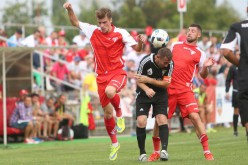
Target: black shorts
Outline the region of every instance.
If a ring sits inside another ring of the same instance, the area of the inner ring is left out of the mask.
[[[238,96],[238,98],[239,110],[241,118],[241,122],[243,126],[248,122],[248,90],[244,90],[246,91],[239,91]]]
[[[151,106],[153,107],[153,112],[152,117],[153,117],[159,114],[165,114],[163,115],[167,116],[168,98],[168,94],[161,96],[156,96],[150,99],[146,96],[144,96],[138,95],[136,99],[136,120],[138,116],[145,115],[148,117]]]
[[[237,108],[238,108],[238,92],[232,92],[232,107]]]

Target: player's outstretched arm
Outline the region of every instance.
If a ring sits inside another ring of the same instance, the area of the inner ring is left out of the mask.
[[[142,34],[139,34],[138,37],[138,44],[132,46],[132,48],[138,52],[142,50],[143,43],[144,45],[146,41],[146,37]]]
[[[213,58],[211,57],[207,58],[204,62],[203,67],[201,69],[200,73],[201,77],[205,79],[208,75],[209,71],[208,72],[208,67],[212,66],[215,62]]]
[[[232,50],[227,49],[223,49],[223,54],[226,59],[233,64],[237,66],[239,65],[239,60],[234,54]]]
[[[72,25],[78,28],[81,28],[79,26],[79,22],[73,10],[71,3],[67,2],[62,6],[68,11],[68,14],[70,21]]]

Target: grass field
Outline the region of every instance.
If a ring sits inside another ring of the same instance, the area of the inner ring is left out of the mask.
[[[79,140],[75,140],[67,142],[58,141],[46,142],[38,144],[25,144],[21,143],[15,144],[10,144],[7,148],[1,145],[0,154],[0,164],[7,165],[12,164],[25,165],[29,165],[33,164],[37,165],[50,164],[62,165],[66,164],[79,165],[86,165],[90,164],[95,165],[104,165],[113,164],[120,165],[141,164],[142,162],[137,161],[139,152],[137,146],[136,137],[119,136],[119,141],[121,145],[121,149],[119,151],[117,161],[112,161],[108,160],[110,140],[106,137],[100,138],[92,138]],[[159,161],[151,163],[144,163],[147,164],[185,164],[189,165],[196,164],[194,165],[211,164],[221,164],[226,165],[230,164],[241,165],[248,165],[248,146],[245,134],[243,128],[239,127],[240,133],[238,137],[234,137],[232,133],[232,129],[219,128],[217,133],[213,133],[209,134],[209,138],[210,148],[214,155],[215,159],[214,161],[205,161],[202,151],[202,148],[194,133],[189,134],[185,133],[178,133],[170,134],[169,139],[169,145],[168,149],[169,155],[169,162],[161,162]],[[146,142],[146,150],[149,155],[152,151],[152,145],[151,134],[148,134]]]

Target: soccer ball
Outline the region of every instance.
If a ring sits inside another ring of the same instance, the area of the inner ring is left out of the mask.
[[[168,33],[164,30],[160,29],[155,29],[157,30],[154,30],[151,36],[150,40],[152,44],[154,47],[155,48],[159,48],[163,47],[167,45],[169,41],[169,37]]]

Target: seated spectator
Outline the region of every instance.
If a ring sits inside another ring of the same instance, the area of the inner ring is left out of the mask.
[[[24,102],[19,104],[17,104],[17,106],[12,115],[10,119],[10,126],[16,128],[23,130],[24,130],[24,143],[31,144],[37,143],[33,140],[33,136],[35,132],[35,123],[34,119],[35,119],[32,114],[32,104],[31,97],[30,95],[26,95],[24,98]]]
[[[7,42],[9,48],[10,47],[15,47],[21,44],[22,38],[22,30],[21,29],[17,29],[14,35],[13,35],[9,38]]]
[[[53,31],[50,36],[48,36],[45,40],[46,44],[49,46],[58,46],[58,33],[55,31]]]
[[[19,95],[19,99],[16,103],[16,105],[21,104],[19,103],[23,103],[25,96],[28,95],[28,91],[24,89],[22,89],[21,91],[20,89]]]
[[[0,47],[7,47],[8,46],[5,40],[4,40],[0,38]],[[6,38],[7,36],[7,35],[4,30],[0,29],[0,36]]]
[[[72,46],[72,48],[70,48],[67,52],[65,57],[66,61],[70,63],[71,62],[72,62],[75,56],[78,56],[78,49],[76,43],[72,43],[71,47]]]
[[[72,83],[77,86],[80,87],[81,85],[82,80],[81,75],[84,69],[84,67],[81,62],[81,58],[79,56],[75,56],[74,59],[74,61],[69,64],[68,69],[69,69],[72,80]]]
[[[88,44],[90,43],[88,39],[87,39],[85,34],[84,33],[80,31],[80,34],[74,37],[72,41],[72,42],[77,44],[77,46],[84,47]]]
[[[40,108],[39,95],[35,93],[34,93],[31,95],[32,99],[32,107],[33,109],[32,113],[33,115],[36,119],[36,129],[37,135],[36,133],[35,137],[39,137],[40,138],[45,137],[46,139],[47,135],[48,119],[43,111],[42,112]],[[43,136],[41,135],[42,127],[43,125]]]
[[[56,119],[60,121],[59,126],[60,129],[62,126],[69,125],[69,121],[74,121],[74,117],[70,114],[67,112],[66,111],[65,107],[66,99],[67,99],[66,95],[62,94],[58,97],[58,98],[54,105],[56,113]]]
[[[57,120],[56,115],[54,104],[55,100],[52,98],[48,98],[50,99],[47,99],[45,103],[42,104],[40,108],[45,115],[47,119],[48,117],[48,131],[47,133],[48,137],[55,138],[57,137],[57,135],[59,124],[59,120]],[[53,135],[52,133],[53,130]]]
[[[39,45],[40,43],[40,38],[41,34],[39,30],[35,30],[33,34],[27,37],[23,40],[21,42],[22,45],[29,47],[35,47]]]

